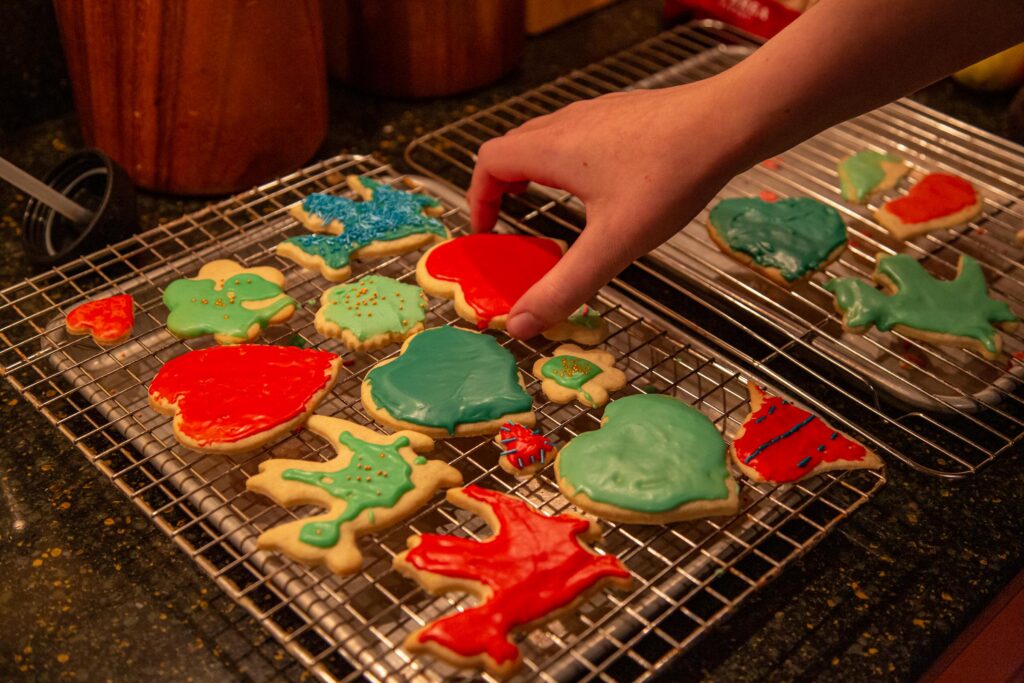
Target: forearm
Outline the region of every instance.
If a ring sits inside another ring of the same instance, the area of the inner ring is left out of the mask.
[[[721,76],[731,84],[725,91],[743,99],[735,103],[723,102],[723,106],[736,105],[738,165],[746,166],[786,149],[824,129],[901,97],[1002,49],[1024,40],[1024,2],[1017,0],[824,0],[735,68]]]

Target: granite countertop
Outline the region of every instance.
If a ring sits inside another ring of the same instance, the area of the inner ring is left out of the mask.
[[[220,680],[236,678],[298,680],[309,676],[240,608],[235,606],[58,432],[2,382],[3,421],[0,442],[0,539],[0,610],[6,621],[0,644],[0,677],[49,679],[133,679]],[[1011,454],[965,482],[948,482],[924,476],[897,462],[889,463],[889,483],[879,495],[764,590],[757,592],[714,634],[666,669],[666,680],[712,679],[733,681],[815,679],[860,681],[875,677],[914,680],[1024,564],[1024,476],[1017,456]],[[342,151],[370,152],[401,167],[401,151],[414,136],[658,33],[660,0],[627,0],[529,42],[524,66],[498,84],[467,95],[430,102],[385,100],[332,87],[330,135],[319,156],[326,157]],[[81,145],[75,117],[68,114],[0,139],[0,154],[38,174]],[[978,96],[944,80],[916,96],[919,100],[1005,136],[1007,95]],[[0,188],[0,287],[29,276],[16,236],[22,197]],[[150,226],[201,206],[204,201],[144,195],[139,199],[143,225]]]

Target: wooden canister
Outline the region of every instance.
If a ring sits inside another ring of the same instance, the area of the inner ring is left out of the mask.
[[[327,57],[330,74],[344,83],[389,96],[428,97],[455,93],[486,85],[512,70],[521,60],[525,39],[524,0],[323,0],[323,8]]]
[[[123,0],[111,1],[54,0],[85,143],[102,149],[128,171],[136,185],[176,194],[217,194],[240,190],[298,167],[311,157],[327,133],[326,79],[319,0]]]

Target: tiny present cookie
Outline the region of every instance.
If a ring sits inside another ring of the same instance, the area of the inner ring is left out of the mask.
[[[876,454],[806,411],[781,398],[766,394],[764,389],[751,382],[747,382],[751,411],[734,437],[731,450],[735,463],[741,472],[752,480],[779,484],[796,482],[826,471],[856,469],[879,469],[884,464]]]
[[[406,340],[398,356],[378,363],[364,377],[361,394],[363,406],[376,422],[394,429],[411,429],[435,438],[495,434],[507,420],[532,426],[535,422],[531,396],[526,392],[513,355],[489,335],[449,326],[425,329]]]
[[[400,342],[423,329],[428,300],[419,287],[378,275],[368,275],[353,283],[339,285],[326,289],[321,298],[321,306],[315,317],[315,326],[320,335],[341,340],[352,351],[369,351]]]
[[[569,513],[548,517],[517,498],[475,486],[447,490],[448,501],[485,519],[493,535],[482,541],[448,535],[426,534],[409,537],[409,549],[394,557],[395,570],[420,584],[430,594],[439,595],[454,591],[472,593],[479,603],[431,622],[407,636],[403,646],[412,653],[427,653],[457,666],[485,670],[491,675],[504,678],[515,673],[522,663],[519,649],[510,636],[573,612],[587,597],[607,587],[626,591],[632,584],[631,574],[617,557],[597,554],[590,546],[602,536],[598,523]]]
[[[638,524],[662,524],[710,516],[732,514],[738,509],[738,488],[726,464],[726,446],[720,433],[711,421],[699,411],[668,395],[642,394],[616,400],[607,405],[600,429],[580,434],[561,449],[554,465],[560,491],[574,504],[596,516],[615,521]]]
[[[542,335],[549,340],[559,342],[568,341],[589,346],[600,344],[608,335],[608,326],[607,322],[596,309],[585,304],[572,313],[569,318],[550,329],[543,332]]]
[[[550,461],[557,457],[557,452],[550,440],[537,429],[516,423],[507,422],[501,426],[494,440],[501,448],[499,464],[506,472],[518,476],[530,476],[541,469]]]
[[[872,193],[884,191],[895,187],[901,178],[909,172],[910,165],[895,155],[868,150],[863,150],[840,160],[838,167],[838,172],[842,196],[848,201],[862,203],[866,202]]]
[[[272,459],[261,462],[258,473],[246,481],[247,490],[268,496],[281,506],[313,505],[326,509],[323,513],[276,526],[262,533],[256,542],[260,548],[280,551],[291,559],[311,565],[325,564],[334,574],[345,575],[357,572],[363,562],[357,542],[360,536],[392,527],[413,515],[440,489],[461,485],[462,477],[458,470],[438,460],[429,460],[418,454],[433,449],[433,441],[424,435],[406,431],[386,435],[344,419],[315,415],[309,419],[306,428],[332,443],[337,455],[326,462],[286,459]]]
[[[886,202],[875,214],[876,220],[896,238],[904,240],[938,229],[955,227],[966,223],[977,217],[982,212],[982,201],[973,185],[965,179],[954,175],[932,172],[913,185],[905,196]]]
[[[562,404],[577,400],[590,407],[602,407],[609,399],[609,392],[621,389],[626,385],[625,373],[614,367],[615,357],[608,352],[593,350],[587,351],[571,344],[558,346],[552,357],[543,357],[537,360],[533,367],[533,374],[542,380],[541,388],[546,397],[553,402]]]
[[[453,300],[457,315],[481,329],[505,329],[509,312],[522,295],[552,269],[562,256],[567,246],[560,240],[515,234],[478,233],[455,238],[432,247],[418,261],[416,273],[417,281],[429,295]],[[566,329],[573,337],[571,327]],[[585,332],[587,327],[577,326]]]
[[[364,177],[350,176],[346,180],[363,201],[355,201],[349,198],[316,193],[290,208],[291,213],[308,229],[316,234],[292,237],[277,245],[276,253],[297,263],[304,268],[319,272],[329,281],[340,282],[351,276],[351,260],[368,260],[407,253],[448,237],[447,228],[435,217],[444,210],[436,199],[420,194],[399,190]]]
[[[846,228],[838,213],[831,207],[810,198],[797,197],[770,201],[759,198],[725,198],[710,210],[707,228],[709,236],[725,254],[785,287],[790,287],[824,268],[839,256],[847,244]]]
[[[159,412],[172,415],[175,436],[181,444],[196,451],[221,454],[251,451],[301,426],[334,385],[341,359],[334,353],[287,346],[242,344],[194,350],[171,359],[160,368],[148,391],[150,405]]]
[[[71,310],[66,317],[66,331],[72,335],[80,335],[91,334],[93,341],[102,346],[115,345],[131,336],[134,323],[134,304],[131,295],[121,294],[82,303]]]
[[[1009,332],[1016,328],[1018,320],[1006,303],[990,298],[981,265],[967,254],[961,255],[956,278],[952,280],[940,280],[931,276],[918,261],[906,254],[888,255],[880,253],[877,257],[873,280],[884,289],[880,291],[856,278],[838,278],[825,283],[824,288],[835,295],[834,307],[843,317],[843,326],[848,332],[861,333],[874,325],[881,331],[894,330],[906,336],[935,344],[972,348],[990,360],[998,359],[1003,343],[998,329]]]
[[[266,326],[286,322],[296,310],[296,301],[282,292],[286,278],[279,270],[271,267],[246,268],[231,260],[221,259],[203,265],[196,277],[175,280],[164,290],[163,301],[169,311],[167,327],[176,337],[193,338],[212,333],[217,344],[233,344],[254,340]]]

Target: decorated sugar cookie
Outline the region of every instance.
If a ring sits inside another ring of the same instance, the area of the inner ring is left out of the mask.
[[[769,202],[759,198],[726,198],[711,209],[707,228],[709,235],[725,254],[785,287],[791,286],[825,267],[839,256],[847,244],[846,228],[838,213],[832,208],[811,198],[795,197]]]
[[[420,288],[384,276],[368,275],[353,283],[339,285],[326,289],[321,298],[321,306],[315,317],[315,326],[320,335],[341,340],[352,351],[370,351],[401,341],[423,329],[427,300]]]
[[[735,513],[738,507],[737,486],[726,464],[726,445],[714,424],[699,411],[668,395],[642,394],[619,399],[607,405],[600,429],[583,433],[561,448],[555,467],[560,491],[573,503],[586,511],[606,519],[634,524],[662,524],[690,519]]]
[[[795,482],[831,470],[856,469],[877,469],[883,466],[881,459],[874,453],[806,411],[781,398],[767,395],[763,389],[751,381],[748,385],[751,411],[734,438],[731,450],[735,463],[743,474],[756,481],[780,484]]]
[[[533,367],[533,374],[542,381],[541,389],[547,398],[556,403],[567,403],[576,400],[590,407],[599,407],[608,402],[609,392],[621,389],[626,385],[625,373],[614,367],[615,357],[608,352],[594,350],[586,351],[572,344],[558,346],[552,357],[543,357],[537,360]]]
[[[194,350],[174,358],[163,365],[150,385],[148,394],[150,405],[159,412],[174,416],[173,425],[176,438],[183,445],[197,451],[213,453],[230,453],[251,451],[301,426],[332,387],[340,365],[340,358],[333,353],[282,346],[243,344]]]
[[[407,637],[403,647],[414,653],[428,653],[457,666],[484,670],[496,677],[511,676],[521,665],[520,653],[510,635],[571,613],[590,595],[607,587],[624,590],[632,586],[631,574],[615,556],[597,554],[590,546],[602,536],[598,523],[569,513],[551,517],[536,511],[522,500],[473,485],[447,491],[449,502],[485,518],[493,535],[482,541],[446,535],[426,534],[409,537],[409,549],[394,558],[395,570],[418,582],[427,592],[438,595],[453,591],[470,592],[479,603],[427,624]]]
[[[842,196],[848,201],[860,203],[866,202],[872,193],[884,191],[895,187],[901,178],[909,172],[911,166],[895,155],[868,150],[863,150],[840,160],[838,167],[838,171]]]
[[[385,435],[343,419],[313,415],[305,427],[332,443],[338,456],[325,462],[287,459],[273,459],[260,462],[259,473],[246,481],[246,489],[268,496],[282,506],[314,505],[324,509],[323,513],[289,522],[262,532],[257,541],[259,548],[280,551],[293,560],[316,566],[323,564],[335,574],[346,575],[358,572],[363,562],[357,541],[360,536],[391,527],[413,515],[440,489],[461,485],[463,476],[454,468],[438,460],[429,460],[417,454],[433,449],[433,441],[424,435],[406,431]]]
[[[584,303],[567,320],[544,332],[543,336],[549,340],[558,342],[569,341],[584,345],[591,346],[599,344],[608,336],[608,326],[607,322],[596,309]]]
[[[191,338],[212,334],[217,344],[234,344],[253,340],[269,325],[282,323],[289,319],[296,309],[296,301],[283,293],[285,278],[279,270],[269,267],[246,268],[231,260],[221,259],[203,265],[196,277],[172,281],[164,292],[163,301],[169,311],[167,327],[176,337]]]
[[[338,283],[351,276],[351,260],[369,260],[413,251],[431,243],[448,237],[447,229],[436,217],[444,211],[436,199],[420,194],[399,190],[364,177],[350,176],[346,180],[363,201],[355,201],[350,198],[323,194],[313,194],[291,208],[291,213],[308,229],[316,234],[292,237],[277,245],[277,254],[294,261],[304,268],[319,272],[327,279]]]
[[[875,214],[876,220],[896,238],[906,240],[933,230],[960,226],[976,218],[982,211],[981,199],[973,185],[965,179],[951,174],[930,173],[913,185],[905,196],[886,202]]]
[[[455,310],[460,317],[474,324],[480,329],[505,329],[508,314],[522,295],[558,262],[567,246],[560,240],[514,234],[479,233],[455,238],[432,247],[418,262],[416,274],[418,283],[429,295],[454,300]],[[553,334],[564,339],[580,339],[583,344],[605,333],[598,322],[580,319],[575,324],[558,326]]]
[[[518,476],[529,476],[540,470],[557,456],[557,452],[550,440],[537,429],[516,423],[507,422],[501,426],[494,440],[501,448],[499,464],[506,472]]]
[[[131,295],[121,294],[79,304],[66,315],[66,329],[69,334],[76,335],[91,334],[93,341],[102,346],[114,345],[130,337],[134,324],[134,304]]]
[[[1003,343],[998,329],[1009,332],[1016,328],[1018,320],[1006,303],[990,298],[981,265],[973,258],[964,254],[960,258],[957,276],[954,280],[940,280],[931,276],[918,261],[905,254],[890,255],[878,254],[873,280],[884,289],[880,291],[863,281],[853,278],[834,279],[824,284],[825,289],[835,294],[835,308],[843,317],[844,329],[859,334],[874,325],[883,331],[894,330],[906,336],[935,344],[972,348],[989,359],[998,359]]]
[[[436,438],[495,434],[504,422],[511,421],[531,426],[535,423],[531,396],[526,392],[514,357],[491,336],[449,326],[426,329],[405,341],[398,357],[382,361],[368,372],[362,384],[362,405],[377,422],[394,429],[412,429]]]

